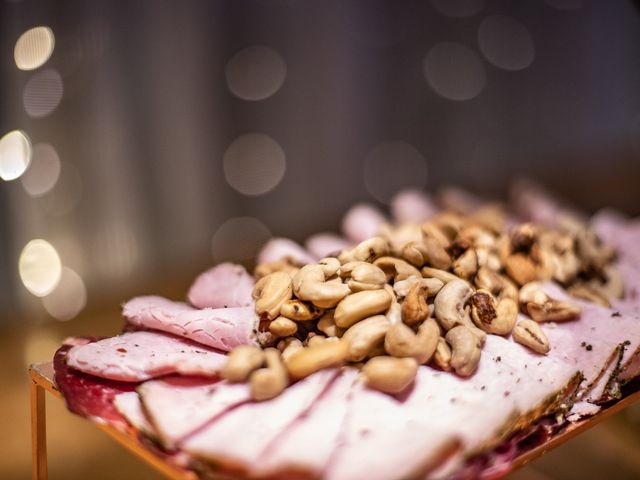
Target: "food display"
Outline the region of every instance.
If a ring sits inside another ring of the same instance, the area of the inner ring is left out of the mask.
[[[301,245],[287,239],[273,239],[259,252],[252,275],[242,266],[223,262],[197,277],[183,303],[155,296],[136,297],[123,305],[124,333],[110,338],[75,337],[66,340],[55,356],[56,382],[72,412],[139,434],[158,455],[205,478],[219,474],[242,477],[355,479],[496,477],[509,472],[511,460],[528,444],[599,411],[602,404],[620,399],[622,386],[640,374],[640,223],[606,210],[590,218],[567,208],[532,185],[520,184],[509,205],[484,202],[463,191],[449,188],[435,201],[420,191],[401,192],[393,200],[390,218],[373,206],[363,204],[350,209],[343,219],[342,234],[318,233]]]

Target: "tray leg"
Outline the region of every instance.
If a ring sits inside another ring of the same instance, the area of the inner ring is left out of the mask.
[[[42,387],[32,380],[30,388],[31,414],[32,455],[32,480],[47,480],[47,461],[46,438],[46,416],[45,391]]]

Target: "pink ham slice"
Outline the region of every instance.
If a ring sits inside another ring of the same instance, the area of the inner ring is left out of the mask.
[[[206,462],[220,465],[229,470],[245,472],[256,466],[256,461],[265,450],[278,438],[299,418],[307,412],[316,400],[330,385],[337,375],[336,370],[323,370],[291,386],[280,395],[270,401],[248,403],[235,408],[185,440],[181,445],[182,449],[193,456]]]
[[[189,303],[198,308],[208,308],[246,307],[253,305],[252,292],[254,285],[253,277],[240,265],[229,263],[222,263],[199,275],[191,286],[187,296]]]
[[[334,255],[343,250],[352,247],[352,243],[340,236],[330,233],[320,233],[310,236],[305,242],[305,248],[315,257],[319,259],[332,255]]]
[[[426,474],[458,449],[458,439],[456,435],[446,433],[430,423],[431,413],[426,409],[418,412],[405,408],[402,402],[390,396],[358,385],[353,391],[342,434],[336,446],[335,452],[327,467],[324,477],[329,480],[357,480],[365,478],[371,480],[384,480],[392,478],[417,478]]]
[[[297,243],[291,239],[283,238],[273,238],[264,245],[257,256],[257,263],[266,263],[281,260],[288,260],[295,264],[302,265],[310,263],[315,263],[318,259],[312,255]]]
[[[173,448],[186,437],[231,408],[250,400],[250,393],[248,384],[231,384],[225,381],[219,381],[208,379],[180,377],[175,376],[163,379],[146,382],[137,389],[143,405],[163,444],[167,448]]]
[[[308,413],[297,421],[263,452],[258,459],[254,472],[259,476],[276,477],[299,476],[315,478],[319,478],[333,454],[340,436],[347,411],[352,390],[358,375],[356,369],[347,369],[333,382],[328,391],[315,402]]]
[[[113,401],[114,406],[119,413],[124,416],[131,426],[135,429],[152,438],[157,438],[157,432],[150,422],[143,408],[139,395],[135,392],[127,392],[116,395]]]
[[[401,224],[406,223],[421,223],[434,216],[437,212],[437,208],[433,202],[423,191],[410,189],[399,192],[392,200],[391,205],[391,210],[394,221]]]
[[[68,353],[66,359],[68,366],[85,373],[107,379],[128,382],[137,382],[172,373],[179,373],[185,375],[194,375],[215,376],[226,362],[226,356],[214,350],[162,333],[139,331],[124,334],[84,345],[73,347]]]
[[[341,223],[342,231],[347,238],[354,243],[359,243],[377,235],[382,225],[388,222],[384,214],[378,209],[371,204],[358,204],[348,210],[344,216]]]
[[[164,331],[223,351],[229,351],[241,344],[255,343],[255,331],[258,320],[253,307],[217,308],[196,309],[182,302],[176,302],[157,296],[145,296],[135,298],[127,302],[123,308],[123,314],[128,323],[136,327],[141,328]]]

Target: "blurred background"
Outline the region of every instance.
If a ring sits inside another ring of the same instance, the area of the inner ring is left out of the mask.
[[[181,299],[193,277],[212,263],[227,260],[247,262],[270,236],[287,236],[300,241],[317,231],[337,230],[343,212],[356,201],[370,201],[385,209],[394,191],[411,186],[432,191],[454,183],[486,196],[505,198],[510,184],[516,177],[529,176],[587,212],[609,205],[632,215],[640,214],[640,9],[637,0],[545,0],[517,2],[502,0],[309,1],[295,0],[160,1],[0,0],[0,355],[5,365],[2,370],[0,478],[29,478],[27,364],[49,359],[64,336],[85,333],[110,335],[120,330],[119,303],[134,295],[151,292]],[[512,478],[640,478],[640,408],[628,410],[516,474]],[[69,415],[56,400],[50,400],[49,434],[51,478],[154,478],[158,477],[85,422]]]

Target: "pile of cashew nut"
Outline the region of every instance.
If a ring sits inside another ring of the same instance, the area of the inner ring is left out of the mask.
[[[222,377],[234,382],[248,381],[255,401],[276,397],[291,383],[326,368],[348,364],[361,370],[361,378],[369,387],[393,394],[401,392],[414,380],[419,365],[429,364],[461,376],[471,376],[477,369],[487,334],[505,336],[540,354],[545,354],[552,348],[539,323],[565,321],[579,317],[581,309],[573,303],[552,298],[543,290],[541,281],[556,280],[578,297],[603,304],[623,294],[622,281],[610,264],[615,253],[583,226],[573,224],[561,230],[553,230],[529,223],[518,225],[506,231],[503,212],[499,207],[489,206],[468,216],[446,211],[425,223],[383,227],[379,235],[314,264],[298,265],[286,260],[258,265],[255,271],[257,280],[253,294],[260,327],[268,339],[263,346],[242,345],[230,353]],[[520,311],[531,318],[517,320]]]

